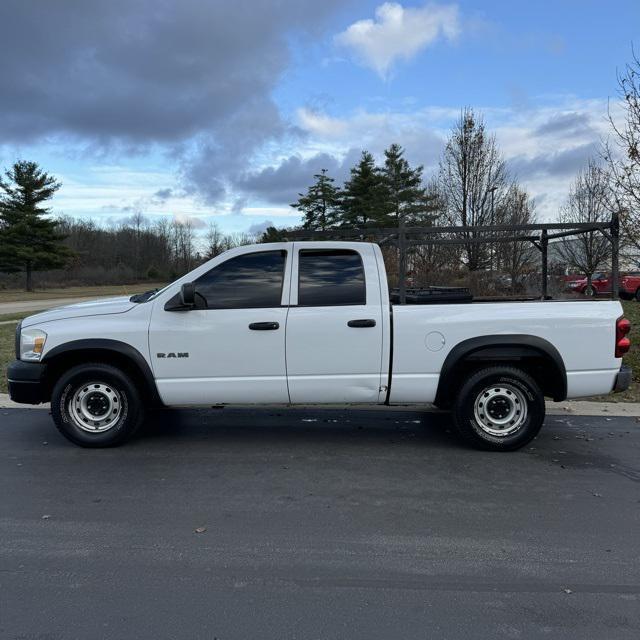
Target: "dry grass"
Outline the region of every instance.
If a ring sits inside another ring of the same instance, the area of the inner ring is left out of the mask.
[[[632,328],[630,334],[631,344],[631,348],[629,352],[623,359],[624,363],[632,368],[633,372],[633,381],[629,389],[625,392],[592,398],[589,400],[616,402],[640,402],[640,302],[633,300],[631,301],[622,301],[625,317],[631,321]]]
[[[8,325],[0,325],[0,393],[7,393],[6,367],[15,357],[15,329],[16,325],[12,323]]]
[[[32,292],[28,292],[12,290],[0,290],[0,303],[5,302],[22,302],[34,300],[45,300],[61,298],[90,297],[98,297],[124,295],[130,295],[152,289],[162,287],[167,283],[144,283],[142,284],[104,286],[91,286],[60,288],[39,290]]]

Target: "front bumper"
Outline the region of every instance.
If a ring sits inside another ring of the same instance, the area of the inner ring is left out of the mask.
[[[632,369],[624,364],[620,370],[616,377],[613,392],[619,392],[624,391],[629,388],[632,380]]]
[[[39,363],[23,362],[19,360],[15,360],[9,365],[7,373],[9,393],[11,400],[18,403],[29,404],[39,404],[48,401],[48,397],[45,379],[46,365]]]

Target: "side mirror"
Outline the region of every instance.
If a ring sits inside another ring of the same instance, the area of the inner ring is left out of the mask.
[[[180,297],[182,305],[186,307],[191,307],[195,306],[195,285],[192,281],[191,283],[183,283],[180,290]]]

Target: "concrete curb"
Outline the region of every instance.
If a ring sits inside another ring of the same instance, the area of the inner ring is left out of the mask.
[[[552,402],[547,402],[547,412],[551,415],[562,415],[622,417],[626,416],[635,417],[640,417],[640,403],[621,403],[581,401],[567,401],[558,403]],[[403,411],[415,411],[438,412],[440,411],[431,405],[420,406],[410,405],[395,405],[387,407],[378,405],[301,405],[296,408],[306,408],[311,409],[315,407],[358,410]],[[0,409],[44,409],[49,410],[49,404],[35,405],[23,405],[12,402],[7,394],[0,394]],[[268,405],[272,407],[286,408],[288,405]],[[233,405],[250,407],[251,405]]]

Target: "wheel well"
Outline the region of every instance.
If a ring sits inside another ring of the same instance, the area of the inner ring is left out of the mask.
[[[101,348],[85,348],[68,350],[54,354],[46,360],[47,367],[45,376],[47,401],[50,399],[53,388],[60,377],[67,371],[75,366],[92,362],[107,364],[116,367],[126,373],[134,382],[143,396],[145,402],[153,405],[161,404],[153,378],[148,371],[143,371],[142,367],[135,359],[124,353],[113,350]]]
[[[468,345],[468,348],[460,348],[459,353],[455,354],[456,349],[452,350],[442,368],[435,404],[445,407],[451,405],[460,386],[467,377],[478,370],[491,366],[502,365],[514,366],[521,369],[530,375],[540,387],[544,395],[558,401],[566,399],[566,374],[562,360],[555,348],[549,344],[550,350],[538,344],[537,340],[529,339],[534,344],[522,344]]]

